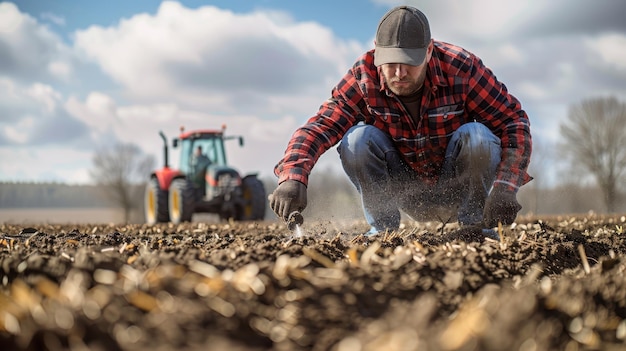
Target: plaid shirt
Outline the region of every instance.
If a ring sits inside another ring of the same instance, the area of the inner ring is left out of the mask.
[[[275,167],[274,172],[279,178],[279,183],[291,179],[307,184],[312,167],[322,154],[340,141],[349,128],[360,122],[375,126],[390,136],[406,163],[427,183],[437,182],[443,163],[446,149],[453,132],[465,123],[473,121],[482,123],[501,139],[502,152],[494,186],[503,186],[514,191],[531,179],[526,170],[529,163],[532,145],[529,120],[520,103],[482,62],[478,57],[459,47],[435,40],[433,55],[429,62],[421,103],[421,117],[417,120],[412,118],[397,96],[389,90],[380,71],[374,64],[374,49],[362,55],[333,90],[331,98],[324,102],[317,113],[293,134],[283,158]]]

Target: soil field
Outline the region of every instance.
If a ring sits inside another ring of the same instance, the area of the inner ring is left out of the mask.
[[[498,239],[485,239],[470,231],[459,233],[453,224],[429,223],[406,223],[401,230],[370,241],[358,234],[367,230],[365,223],[304,223],[301,236],[290,232],[284,223],[188,223],[180,225],[142,225],[58,224],[34,225],[0,224],[0,350],[374,350],[626,350],[626,217],[587,216],[520,220],[509,228],[501,228]]]

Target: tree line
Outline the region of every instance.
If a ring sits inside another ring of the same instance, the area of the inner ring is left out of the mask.
[[[101,196],[102,190],[100,186],[92,185],[71,185],[60,183],[8,182],[0,182],[0,208],[69,208],[86,207],[90,208],[105,207],[109,207],[113,205]]]

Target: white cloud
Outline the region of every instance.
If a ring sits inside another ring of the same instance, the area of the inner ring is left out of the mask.
[[[0,77],[0,102],[2,102],[4,106],[14,103],[12,102],[19,99],[18,95],[18,90],[14,81],[10,79]]]
[[[116,114],[116,104],[114,100],[110,97],[102,93],[98,92],[93,92],[88,95],[86,102],[86,106],[95,117],[99,119],[105,119],[113,117],[114,118]]]
[[[62,144],[68,147],[77,147],[76,142],[85,142],[84,133],[84,125],[70,116],[62,105],[63,99],[62,94],[51,86],[38,82],[25,86],[17,82],[6,79],[0,79],[0,112],[4,116],[0,120],[0,145],[15,145],[17,149],[28,146],[35,146],[40,147],[42,153],[46,153],[46,148],[41,148],[43,146],[58,145]],[[21,163],[21,159],[13,162]]]
[[[73,70],[72,66],[66,62],[60,61],[59,59],[55,61],[51,61],[48,65],[48,72],[53,76],[58,78],[62,80],[68,80],[72,77]]]
[[[530,21],[551,5],[539,0],[519,1],[485,0],[466,1],[462,0],[446,0],[432,1],[408,0],[401,3],[413,6],[421,10],[428,18],[433,38],[447,41],[451,41],[458,45],[465,46],[471,43],[496,43],[509,38],[526,25]],[[376,1],[396,5],[401,5],[395,1]]]
[[[65,102],[64,107],[71,116],[85,125],[89,135],[89,139],[95,144],[94,147],[110,145],[119,140],[115,134],[116,125],[119,124],[117,117],[117,108],[114,100],[105,94],[98,92],[93,92],[87,95],[86,102],[81,102],[77,97],[72,96]]]
[[[0,127],[8,128],[7,130],[15,129],[21,130],[19,140],[23,140],[27,132],[36,124],[29,122],[18,127],[17,124],[21,123],[26,120],[31,121],[37,116],[47,116],[54,112],[61,95],[50,86],[39,83],[35,83],[26,87],[8,79],[0,79],[0,106],[3,106],[0,111],[4,111],[4,118],[0,119]],[[13,136],[19,135],[12,132]]]
[[[328,81],[336,82],[352,62],[364,49],[359,43],[342,41],[326,28],[312,22],[297,23],[275,12],[258,11],[246,14],[237,14],[211,6],[189,9],[176,2],[164,1],[155,15],[141,14],[122,21],[116,26],[106,28],[94,26],[76,33],[76,47],[96,62],[134,97],[147,102],[175,102],[185,106],[227,113],[240,110],[250,103],[260,114],[266,109],[276,109],[276,105],[269,106],[265,103],[269,97],[280,100],[283,113],[299,107],[289,103],[292,97],[315,91],[319,102],[323,93],[329,92]]]
[[[8,2],[0,3],[0,32],[4,35],[15,32],[24,20],[22,15],[19,12],[15,4]]]
[[[26,81],[35,80],[42,80],[46,78],[68,79],[71,74],[71,65],[72,55],[69,49],[58,36],[45,26],[40,25],[35,19],[28,15],[20,12],[15,4],[3,1],[0,5],[0,45],[3,49],[0,64],[0,74],[11,78]]]
[[[51,86],[40,83],[35,83],[30,87],[26,89],[25,93],[36,101],[40,103],[46,113],[52,113],[56,109],[58,101],[61,99],[61,94],[53,89]]]
[[[34,127],[35,123],[34,118],[29,116],[26,116],[19,120],[16,124],[6,125],[3,126],[4,133],[8,141],[18,144],[24,144],[28,141],[30,136],[29,131]]]
[[[602,63],[608,66],[619,70],[623,73],[626,73],[626,61],[625,57],[626,51],[626,35],[623,33],[606,33],[598,36],[585,38],[584,45],[595,55],[601,59]]]
[[[502,61],[506,61],[508,64],[521,65],[526,61],[526,57],[519,47],[511,43],[507,43],[498,47],[497,48],[497,53],[500,57]]]

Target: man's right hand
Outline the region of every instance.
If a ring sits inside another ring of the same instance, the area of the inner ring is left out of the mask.
[[[278,187],[268,197],[270,207],[276,214],[279,217],[286,221],[290,213],[294,211],[303,211],[307,205],[307,186],[300,182],[295,180],[287,180],[278,185]]]

